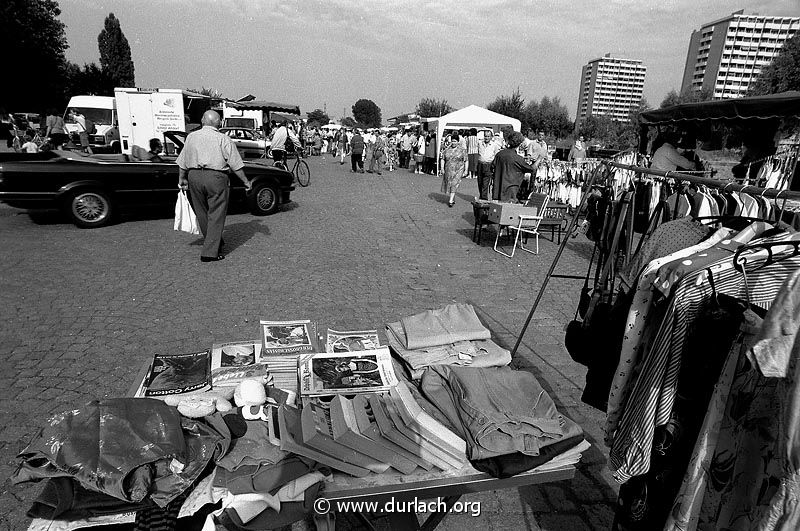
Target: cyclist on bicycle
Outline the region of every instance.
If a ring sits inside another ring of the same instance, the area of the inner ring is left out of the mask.
[[[276,166],[280,166],[286,169],[285,161],[287,152],[301,151],[301,145],[300,141],[288,124],[288,121],[284,120],[278,128],[274,130],[271,146],[272,157]]]

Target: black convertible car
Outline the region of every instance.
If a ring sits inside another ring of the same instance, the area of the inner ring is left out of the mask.
[[[90,155],[68,151],[51,151],[34,154],[16,153],[0,153],[0,201],[14,207],[28,209],[61,208],[78,227],[91,228],[108,224],[122,205],[174,205],[177,198],[178,168],[175,162],[176,156],[165,156],[163,162],[146,162],[130,161],[126,155]],[[247,193],[241,181],[233,175],[231,179],[231,203],[246,201],[253,215],[270,215],[281,205],[290,201],[290,193],[294,190],[292,173],[265,163],[245,162],[245,173],[253,182],[252,192]],[[186,133],[168,132],[164,134],[180,153]]]

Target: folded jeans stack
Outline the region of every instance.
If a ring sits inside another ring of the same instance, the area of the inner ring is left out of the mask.
[[[518,473],[536,467],[557,455],[550,446],[557,446],[559,454],[583,441],[583,433],[579,426],[558,412],[552,400],[533,375],[527,372],[514,370],[507,367],[481,368],[435,365],[425,372],[421,382],[421,391],[451,422],[467,442],[467,456],[475,467],[501,477]]]
[[[429,310],[386,325],[386,332],[389,345],[405,364],[414,380],[419,380],[427,367],[438,364],[453,365],[468,365],[472,367],[494,367],[508,365],[511,361],[511,356],[509,351],[498,346],[490,339],[491,333],[479,320],[472,306],[467,304],[452,304],[438,310]]]

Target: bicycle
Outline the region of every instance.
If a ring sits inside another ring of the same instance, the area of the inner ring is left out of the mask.
[[[286,153],[286,158],[292,156],[295,158],[295,162],[291,170],[298,184],[302,187],[307,187],[310,183],[310,170],[308,164],[303,159],[303,154],[298,150]],[[288,168],[284,162],[276,162],[274,165],[288,171]]]

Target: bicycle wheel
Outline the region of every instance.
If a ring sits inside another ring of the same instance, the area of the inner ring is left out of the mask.
[[[303,159],[298,159],[293,169],[296,179],[299,185],[303,187],[307,187],[310,182],[310,170],[308,165]]]

